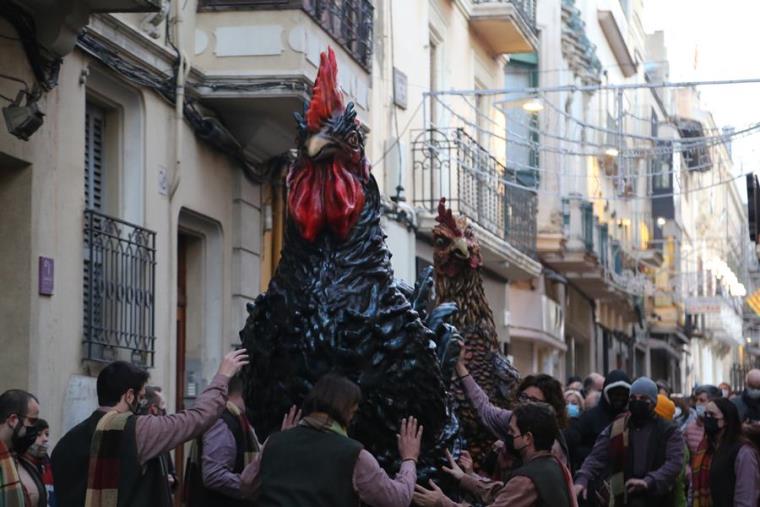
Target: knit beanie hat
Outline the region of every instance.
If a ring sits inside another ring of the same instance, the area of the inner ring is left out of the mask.
[[[657,405],[658,389],[655,383],[649,377],[640,377],[632,383],[630,390],[630,396],[641,395],[647,396],[651,400],[653,404]]]
[[[663,395],[659,394],[657,397],[657,403],[655,409],[656,414],[662,418],[668,421],[672,421],[674,417],[676,410],[675,404],[670,399]]]

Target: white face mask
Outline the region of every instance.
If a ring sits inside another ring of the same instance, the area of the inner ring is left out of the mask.
[[[730,394],[729,390],[725,389],[722,389],[722,394],[724,398],[728,398]]]
[[[704,405],[696,405],[695,409],[698,417],[703,417],[705,412],[706,406]]]

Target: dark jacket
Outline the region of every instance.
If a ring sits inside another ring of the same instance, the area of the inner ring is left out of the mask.
[[[748,396],[746,390],[739,396],[735,397],[732,401],[736,406],[738,410],[740,419],[743,422],[747,420],[756,421],[760,421],[760,399],[753,399]]]
[[[570,507],[572,504],[568,487],[563,470],[557,459],[553,456],[549,455],[534,459],[530,461],[513,472],[512,476],[524,476],[529,478],[533,482],[539,497],[538,507]]]
[[[596,407],[582,413],[580,417],[569,426],[565,432],[565,436],[570,454],[572,469],[574,471],[580,468],[583,462],[590,453],[597,438],[602,432],[623,410],[616,410],[609,404],[603,392]],[[630,384],[630,379],[622,370],[612,370],[605,379],[604,388],[614,383],[621,381]]]
[[[142,468],[137,458],[137,447],[135,435],[135,417],[131,417],[122,434],[120,445],[119,484],[119,492],[118,507],[170,507],[171,497],[168,486],[167,470],[158,457],[148,460]],[[57,444],[51,457],[56,494],[60,507],[81,507],[85,505],[89,466],[91,442],[98,423],[105,413],[96,410],[90,417],[70,430]]]
[[[271,435],[262,453],[260,480],[261,490],[256,504],[260,507],[351,507],[359,505],[359,498],[353,487],[353,472],[362,444],[345,436],[329,431],[323,431],[303,425]]]
[[[629,442],[626,454],[622,456],[624,479],[635,478],[643,479],[648,485],[645,494],[629,497],[629,505],[645,505],[649,507],[672,506],[672,490],[683,467],[684,442],[682,434],[675,424],[654,416],[640,427],[634,427],[628,420]],[[584,462],[582,469],[576,475],[576,484],[586,486],[594,480],[607,479],[613,471],[612,462],[617,456],[611,442],[612,426],[608,426],[600,435],[591,453]]]

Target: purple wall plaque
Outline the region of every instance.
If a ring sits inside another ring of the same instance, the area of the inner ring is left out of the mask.
[[[38,273],[38,290],[39,294],[49,296],[53,295],[54,287],[54,259],[52,258],[39,256]]]

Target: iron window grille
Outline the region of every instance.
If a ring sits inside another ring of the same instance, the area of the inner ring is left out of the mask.
[[[125,360],[144,367],[154,366],[155,336],[155,232],[109,216],[89,208],[84,215],[84,357],[89,360],[109,362],[117,359]]]
[[[506,241],[525,254],[536,258],[536,222],[537,196],[535,191],[523,188],[518,181],[517,171],[506,167],[461,128],[451,129],[428,129],[420,132],[413,142],[414,204],[435,213],[440,197],[446,197],[452,211],[463,215],[487,231]]]

